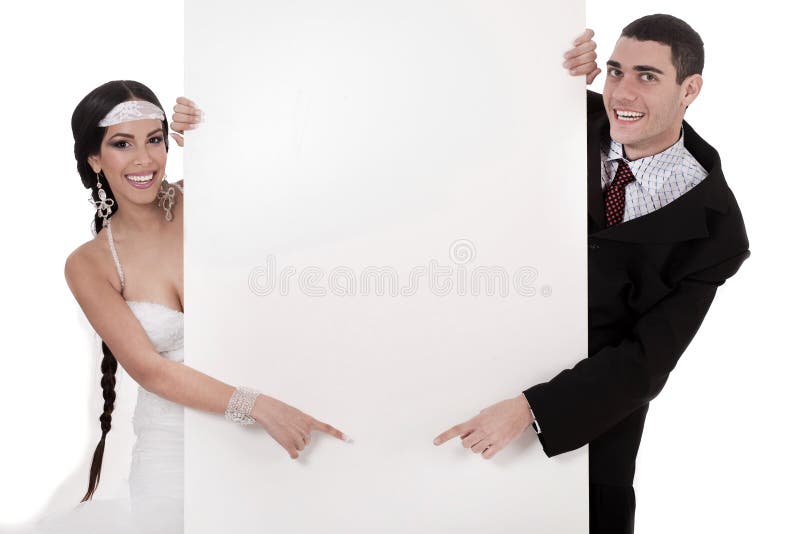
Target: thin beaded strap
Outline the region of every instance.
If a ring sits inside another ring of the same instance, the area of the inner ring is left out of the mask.
[[[111,227],[111,221],[109,218],[106,223],[108,243],[119,275],[121,284],[121,288],[124,290],[125,285],[123,271],[117,253],[113,240],[112,232]]]
[[[117,270],[121,283],[121,287],[124,291],[125,284],[124,283],[124,275],[113,240],[113,237],[111,227],[111,220],[107,219],[105,225],[107,229],[107,236],[109,247],[111,251]],[[183,189],[178,183],[170,184],[170,185],[174,185],[183,195]]]

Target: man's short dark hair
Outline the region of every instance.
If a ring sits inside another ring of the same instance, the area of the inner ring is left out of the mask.
[[[704,44],[699,34],[684,21],[671,15],[661,14],[655,14],[640,18],[632,22],[622,30],[621,37],[627,37],[642,41],[654,41],[670,46],[672,55],[672,62],[677,72],[677,83],[681,84],[688,76],[695,74],[702,74],[704,63]]]

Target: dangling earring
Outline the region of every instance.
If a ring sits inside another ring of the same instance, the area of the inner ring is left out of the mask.
[[[97,178],[97,182],[96,186],[97,190],[97,196],[99,200],[95,201],[90,193],[89,201],[97,210],[97,215],[103,219],[103,226],[105,227],[108,222],[108,218],[111,214],[111,208],[115,203],[114,199],[107,198],[106,194],[100,182],[100,174],[96,172]]]
[[[173,217],[171,210],[174,204],[175,190],[173,186],[166,181],[167,176],[165,174],[158,193],[157,194],[158,204],[165,212],[165,218],[167,221],[171,221]]]

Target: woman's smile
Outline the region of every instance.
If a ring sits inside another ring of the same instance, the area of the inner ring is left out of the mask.
[[[154,181],[153,178],[156,172],[150,172],[146,174],[126,174],[125,177],[128,183],[134,187],[138,189],[145,189],[150,188]]]

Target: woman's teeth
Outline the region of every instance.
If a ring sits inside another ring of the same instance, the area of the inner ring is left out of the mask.
[[[134,187],[140,189],[146,189],[152,186],[154,182],[153,178],[155,173],[151,173],[146,175],[126,175],[127,181]]]

